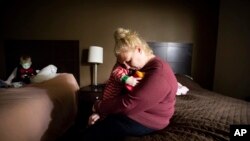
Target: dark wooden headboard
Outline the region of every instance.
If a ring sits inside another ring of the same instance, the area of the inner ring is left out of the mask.
[[[31,56],[32,58],[32,63],[33,67],[37,69],[41,69],[46,66],[50,64],[54,64],[57,68],[57,72],[60,73],[66,72],[68,73],[72,73],[75,77],[79,85],[79,71],[80,67],[79,58],[79,41],[77,40],[7,40],[5,41],[4,42],[4,49],[6,72],[7,78],[9,74],[10,75],[13,70],[19,63],[19,59],[21,55],[26,54]]]
[[[190,43],[184,43],[166,42],[148,42],[149,45],[153,50],[155,54],[163,59],[169,63],[173,70],[176,74],[185,74],[191,76],[192,55],[192,46],[194,46]]]

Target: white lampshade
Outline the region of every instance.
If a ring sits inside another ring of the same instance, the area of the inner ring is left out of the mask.
[[[103,63],[103,48],[98,46],[90,46],[88,56],[88,62],[91,63]]]

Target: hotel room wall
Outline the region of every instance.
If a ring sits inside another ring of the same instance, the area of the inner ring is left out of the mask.
[[[211,89],[213,85],[213,77],[217,32],[218,2],[212,1],[201,2],[180,0],[174,1],[170,0],[166,1],[157,0],[153,1],[130,0],[124,1],[114,1],[110,0],[102,1],[75,0],[67,1],[41,1],[41,2],[25,0],[21,1],[10,0],[6,2],[3,14],[3,36],[2,41],[8,39],[65,40],[80,40],[80,50],[87,49],[91,45],[96,45],[104,47],[104,63],[98,66],[98,83],[102,83],[106,81],[115,62],[115,58],[113,54],[113,45],[114,47],[113,34],[114,30],[118,27],[130,28],[137,31],[148,41],[181,42],[194,44],[193,55],[192,75],[203,87]],[[80,85],[83,86],[89,85],[91,80],[89,65],[84,64],[80,66]],[[5,74],[2,71],[0,74]],[[80,51],[80,57],[82,52]]]
[[[220,93],[230,96],[250,101],[250,76],[249,78],[250,66],[249,56],[250,50],[250,14],[249,16],[250,10],[250,1],[246,0],[239,0],[241,1],[233,0],[221,0],[219,23],[218,38],[216,57],[215,71],[214,80],[214,90]]]

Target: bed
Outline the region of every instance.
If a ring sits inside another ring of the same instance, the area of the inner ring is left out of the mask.
[[[80,68],[79,55],[79,41],[75,40],[6,40],[4,43],[3,55],[4,63],[1,69],[5,70],[5,76],[1,76],[2,79],[6,79],[19,62],[20,55],[24,54],[28,54],[32,56],[32,64],[34,68],[41,69],[48,65],[52,64],[57,67],[57,75],[51,79],[38,83],[29,84],[19,88],[0,88],[0,141],[54,141],[61,137],[74,123],[77,114],[76,97],[79,86],[79,72]]]
[[[0,88],[0,141],[54,141],[64,133],[65,133],[68,128],[73,125],[75,117],[77,112],[76,101],[76,93],[79,88],[78,84],[75,78],[72,74],[68,73],[60,73],[55,77],[49,80],[39,83],[32,84],[19,88]]]
[[[190,77],[191,73],[192,51],[192,44],[188,43],[159,42],[149,42],[156,55],[167,61],[168,61],[176,75],[178,82],[189,89],[186,95],[177,95],[176,98],[175,112],[168,126],[162,130],[156,132],[145,136],[139,137],[126,137],[124,141],[182,141],[186,140],[199,141],[230,141],[230,125],[250,125],[250,102],[226,96],[203,88]]]

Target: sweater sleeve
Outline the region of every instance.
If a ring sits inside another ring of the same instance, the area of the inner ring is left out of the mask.
[[[120,66],[118,66],[112,71],[112,75],[115,80],[115,81],[120,82],[122,77],[123,76],[128,74],[128,70]]]
[[[145,71],[145,75],[144,77],[139,84],[135,87],[133,91],[123,95],[120,95],[112,99],[104,101],[100,101],[95,104],[95,109],[100,113],[104,114],[119,113],[127,115],[145,111],[151,107],[162,102],[164,98],[166,98],[167,95],[171,89],[169,84],[165,76],[169,74],[163,73],[162,65],[158,65],[156,66],[151,68]]]

